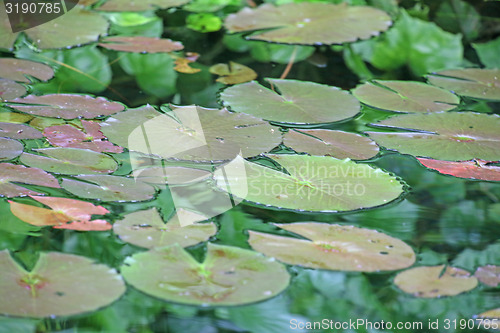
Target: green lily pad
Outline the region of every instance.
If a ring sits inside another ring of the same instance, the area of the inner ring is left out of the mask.
[[[229,33],[260,30],[248,37],[249,39],[262,40],[279,43],[317,45],[326,44],[341,44],[347,42],[353,42],[359,39],[367,39],[388,29],[391,24],[391,19],[386,13],[373,7],[361,6],[348,6],[344,3],[337,5],[322,3],[303,2],[286,4],[281,6],[275,6],[271,4],[264,4],[254,9],[244,8],[235,14],[228,15],[225,21],[225,26]]]
[[[209,68],[210,73],[215,74],[219,76],[216,80],[216,82],[220,82],[224,84],[230,85],[237,84],[254,80],[258,76],[256,72],[251,68],[241,64],[234,62],[230,61],[229,64],[220,63],[214,65]]]
[[[288,132],[284,135],[284,144],[297,152],[305,152],[311,155],[323,156],[328,155],[340,159],[349,158],[355,160],[363,160],[371,158],[378,154],[379,148],[374,141],[366,137],[352,133],[340,131],[317,129],[303,130],[298,131],[292,130]]]
[[[88,95],[64,94],[50,94],[41,96],[31,95],[13,100],[7,105],[19,111],[38,116],[52,117],[68,119],[82,118],[91,119],[106,115],[110,115],[124,110],[124,106],[119,103],[109,101],[102,97],[95,98]]]
[[[351,118],[358,114],[360,110],[359,102],[347,92],[335,87],[305,81],[273,79],[267,78],[268,82],[280,92],[280,94],[270,89],[265,88],[254,81],[230,87],[223,91],[220,96],[224,106],[229,107],[232,111],[244,113],[270,121],[289,124],[314,124],[335,122]]]
[[[373,125],[408,130],[404,132],[367,132],[378,144],[392,150],[396,150],[402,153],[422,157],[428,157],[441,160],[460,161],[470,160],[475,158],[490,161],[500,160],[500,116],[475,113],[471,112],[438,112],[426,114],[412,114],[396,116],[379,122]]]
[[[479,281],[491,287],[497,287],[500,283],[500,266],[491,265],[488,265],[484,266],[478,267],[474,275]]]
[[[205,180],[212,174],[207,171],[193,168],[174,166],[166,166],[164,167],[154,167],[136,170],[137,175],[134,174],[135,177],[143,182],[156,185],[185,185]]]
[[[0,136],[0,161],[4,161],[13,159],[20,155],[23,151],[24,149],[24,145],[18,141],[16,140],[5,138],[1,138]]]
[[[217,227],[213,222],[209,223],[195,223],[208,219],[204,216],[187,210],[180,209],[165,223],[155,207],[148,210],[139,211],[128,214],[121,220],[117,221],[113,224],[113,231],[124,241],[142,247],[147,248],[162,247],[172,245],[176,243],[183,247],[191,246],[206,241],[217,232]],[[182,219],[192,221],[192,224],[182,226],[178,215],[184,215]]]
[[[240,151],[243,157],[255,156],[261,153],[270,151],[281,143],[281,134],[279,129],[259,119],[248,115],[231,113],[226,110],[208,109],[194,106],[172,107],[173,111],[168,113],[161,113],[148,106],[123,112],[112,117],[102,124],[101,130],[109,140],[130,150],[160,156],[164,158],[197,161],[223,161],[233,159]]]
[[[164,53],[182,50],[185,47],[179,42],[175,42],[169,39],[163,39],[151,37],[137,36],[125,37],[127,36],[115,36],[111,37],[108,37],[102,40],[99,46],[109,49],[117,51],[144,53]]]
[[[122,275],[128,283],[141,291],[158,298],[173,302],[186,304],[208,306],[212,305],[223,306],[231,306],[256,302],[270,298],[281,292],[288,286],[290,277],[284,265],[253,251],[229,246],[217,245],[209,243],[207,247],[207,254],[203,263],[199,263],[178,244],[163,248],[146,252],[138,253],[126,259],[124,264],[121,268]]]
[[[24,86],[12,80],[6,79],[0,79],[0,101],[6,101],[14,99],[22,96],[26,94],[27,90]]]
[[[446,90],[419,82],[405,81],[386,81],[374,80],[373,82],[369,82],[359,86],[352,91],[353,95],[363,103],[376,108],[397,112],[422,113],[441,111],[447,111],[453,109],[459,104],[460,100],[457,96]]]
[[[42,81],[46,81],[50,79],[54,76],[54,71],[50,66],[40,63],[27,60],[18,59],[12,58],[0,58],[0,78],[2,78],[20,82],[28,83],[33,82],[33,78]]]
[[[385,204],[398,198],[403,192],[403,185],[396,177],[365,164],[358,164],[347,159],[339,160],[331,157],[299,155],[267,155],[273,160],[281,165],[282,170],[278,171],[262,165],[245,161],[246,179],[234,178],[223,174],[219,169],[214,175],[217,187],[247,201],[269,207],[289,209],[299,211],[332,212],[347,211],[378,206]]]
[[[121,278],[114,269],[81,256],[56,252],[41,253],[35,266],[29,273],[11,258],[8,251],[4,250],[0,252],[0,296],[3,301],[0,304],[0,314],[5,315],[39,318],[58,316],[68,316],[93,311],[108,305],[118,299],[125,291],[125,285]]]
[[[395,277],[394,282],[399,288],[405,292],[421,298],[434,298],[446,296],[454,296],[473,289],[477,286],[478,281],[475,277],[471,277],[469,272],[458,268],[447,266],[442,265],[438,266],[427,266],[417,267],[401,272]]]
[[[155,189],[148,184],[125,177],[106,175],[82,175],[75,177],[79,180],[64,178],[61,185],[64,189],[82,198],[97,199],[104,201],[142,201],[152,199],[155,193]]]
[[[20,158],[20,162],[31,167],[36,167],[49,172],[71,175],[88,174],[105,174],[114,172],[118,167],[117,162],[110,156],[87,149],[67,148],[46,148],[42,149],[33,149],[43,155],[23,153]]]
[[[58,181],[55,177],[38,168],[30,168],[20,165],[16,165],[8,163],[0,163],[0,196],[8,197],[12,197],[32,195],[44,195],[42,193],[22,187],[18,183],[22,184],[44,186],[55,188],[60,188]]]
[[[454,92],[459,95],[480,99],[500,101],[500,69],[479,69],[467,68],[469,69],[449,70],[441,71],[427,76],[428,80],[432,84]]]
[[[160,8],[165,9],[165,8],[178,7],[183,5],[189,2],[189,0],[107,0],[103,5],[98,8],[98,10],[119,12],[124,11],[131,11],[129,12],[142,11],[155,10]]]
[[[0,122],[0,137],[6,137],[14,139],[38,139],[43,137],[42,133],[36,129],[30,126],[23,124],[10,123],[4,122]]]
[[[472,161],[463,161],[459,162],[445,161],[422,158],[417,158],[420,163],[426,167],[437,171],[440,173],[450,175],[461,178],[476,179],[490,181],[500,181],[500,167],[492,165],[487,165],[488,161],[485,161],[477,159]]]
[[[13,112],[5,108],[0,107],[0,122],[11,123],[21,124],[26,122],[32,119],[34,117],[27,114],[15,112]]]
[[[249,244],[257,251],[291,265],[298,265],[310,268],[334,270],[371,272],[402,269],[408,267],[415,262],[415,254],[410,246],[400,240],[374,230],[359,228],[352,226],[345,226],[322,223],[304,222],[306,223],[280,224],[274,224],[280,228],[307,238],[301,239],[274,235],[252,231],[249,231]]]

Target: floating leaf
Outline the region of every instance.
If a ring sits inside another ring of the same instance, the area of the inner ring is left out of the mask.
[[[103,5],[98,8],[98,10],[107,11],[114,11],[118,12],[125,11],[140,11],[155,10],[159,8],[166,9],[164,8],[178,7],[189,2],[189,0],[107,0]]]
[[[0,196],[11,197],[34,195],[40,195],[44,194],[36,191],[30,190],[19,185],[17,183],[32,185],[45,186],[55,188],[60,188],[59,183],[55,177],[38,168],[30,168],[20,165],[16,165],[8,163],[0,163]]]
[[[0,78],[27,83],[33,82],[33,78],[43,81],[46,81],[50,79],[54,76],[54,71],[50,66],[40,63],[27,60],[18,59],[12,58],[0,58]]]
[[[219,95],[225,107],[229,107],[232,111],[246,113],[266,120],[289,124],[315,124],[335,122],[351,118],[358,114],[360,110],[359,102],[347,92],[335,87],[309,82],[290,80],[272,79],[266,78],[268,82],[280,92],[280,94],[260,85],[255,81],[227,88]]]
[[[484,266],[478,267],[474,275],[479,281],[491,287],[497,287],[500,283],[500,266],[490,265],[486,265],[488,266]]]
[[[251,303],[271,298],[281,292],[288,286],[290,277],[284,265],[253,251],[229,246],[217,245],[209,243],[207,247],[207,254],[203,263],[199,263],[178,244],[156,250],[136,254],[126,259],[121,271],[127,283],[148,294],[168,301],[194,305],[206,305],[229,306]]]
[[[20,97],[26,94],[27,90],[24,86],[12,80],[4,79],[0,79],[0,101],[6,101]]]
[[[394,282],[400,289],[407,293],[414,295],[415,297],[430,298],[434,298],[446,296],[454,296],[473,289],[477,286],[478,282],[475,277],[471,277],[469,272],[458,268],[442,265],[440,266],[427,266],[417,267],[401,272],[395,277]]]
[[[500,160],[500,116],[482,114],[470,112],[439,112],[427,114],[412,114],[396,116],[379,122],[373,125],[401,129],[406,129],[406,132],[367,132],[378,144],[387,148],[399,151],[400,153],[443,160],[455,161],[477,159],[492,161]]]
[[[356,134],[347,132],[318,129],[306,130],[296,131],[292,130],[284,134],[284,144],[297,152],[305,152],[311,155],[323,156],[328,155],[340,159],[348,158],[356,160],[363,160],[371,158],[378,154],[379,149],[374,141],[366,137]]]
[[[183,247],[191,246],[207,240],[217,232],[217,227],[213,222],[209,223],[194,223],[206,220],[206,217],[193,212],[181,209],[165,223],[155,207],[150,209],[135,212],[125,215],[124,219],[117,221],[113,224],[113,231],[124,241],[145,248],[150,248],[168,246],[176,243]],[[183,214],[183,220],[188,219],[194,224],[182,226],[177,214]]]
[[[73,148],[88,149],[97,152],[103,152],[122,153],[123,148],[114,145],[110,142],[105,140],[107,139],[100,130],[100,124],[96,122],[81,120],[81,124],[83,128],[83,131],[71,125],[67,124],[56,126],[45,127],[43,134],[52,145],[56,146]]]
[[[91,119],[106,115],[110,115],[124,110],[124,106],[116,102],[111,102],[102,97],[95,98],[88,95],[64,94],[52,94],[40,96],[30,95],[25,97],[12,100],[9,106],[19,111],[34,115],[69,119],[82,118]]]
[[[274,224],[283,229],[307,238],[308,240],[267,234],[253,231],[249,231],[249,243],[253,249],[288,264],[318,269],[371,272],[385,270],[395,270],[405,268],[413,264],[415,260],[415,254],[409,246],[400,240],[374,230],[364,229],[351,226],[332,225],[323,223],[305,222],[307,223],[279,224]]]
[[[248,67],[241,64],[230,61],[229,65],[220,63],[214,65],[209,68],[210,73],[215,74],[221,76],[215,81],[230,85],[246,82],[253,80],[257,77],[257,73],[252,69]]]
[[[129,178],[117,176],[105,175],[82,175],[74,178],[80,179],[78,180],[64,178],[61,186],[66,190],[82,198],[97,199],[105,201],[140,201],[152,199],[155,193],[155,189],[148,184]]]
[[[477,160],[457,162],[445,161],[422,158],[417,158],[421,164],[428,168],[435,170],[443,174],[451,175],[456,177],[474,179],[492,181],[500,181],[500,167],[487,165],[488,161]]]
[[[0,137],[6,137],[14,139],[38,139],[43,137],[42,133],[34,128],[30,126],[23,124],[10,123],[4,122],[0,122]]]
[[[225,27],[230,33],[248,31],[263,30],[250,35],[249,39],[262,40],[281,43],[317,45],[326,44],[340,44],[368,38],[378,35],[381,31],[385,31],[391,24],[391,19],[385,12],[371,7],[363,6],[348,6],[344,3],[339,5],[303,2],[304,3],[292,3],[279,6],[264,4],[254,9],[244,8],[235,14],[230,14],[225,21]]]
[[[359,86],[352,91],[353,95],[363,103],[376,108],[397,112],[422,113],[441,111],[447,111],[455,108],[460,101],[458,97],[448,91],[429,85],[420,82],[404,81],[386,81],[374,80],[373,82],[369,82]]]
[[[128,37],[124,36],[114,36],[112,37],[108,37],[102,40],[99,46],[109,49],[118,51],[142,53],[153,53],[170,52],[182,50],[185,47],[179,42],[175,42],[169,39],[164,39],[151,37],[135,36]]]
[[[432,84],[452,91],[456,94],[474,98],[500,101],[500,69],[482,69],[466,68],[468,69],[449,70],[441,71],[427,76],[428,80]]]
[[[11,258],[7,250],[0,252],[0,299],[0,314],[7,315],[39,318],[57,316],[67,316],[94,311],[115,301],[125,292],[125,286],[121,278],[114,269],[84,257],[56,252],[41,253],[35,266],[29,273]]]
[[[176,184],[184,185],[205,180],[212,174],[208,171],[192,168],[176,166],[166,166],[164,167],[153,167],[142,169],[135,171],[134,169],[134,174],[135,178],[144,182],[157,185],[178,185]]]
[[[246,179],[235,178],[225,175],[219,170],[214,175],[218,187],[250,202],[277,208],[291,209],[297,211],[306,211],[329,212],[347,211],[383,205],[398,198],[403,192],[403,186],[395,177],[379,169],[375,169],[366,164],[358,164],[347,159],[339,160],[331,157],[298,155],[268,155],[271,159],[280,164],[283,169],[279,171],[255,163],[245,162]]]
[[[111,157],[105,154],[95,152],[87,149],[67,148],[46,148],[44,149],[34,149],[34,150],[47,156],[23,153],[20,158],[20,162],[29,166],[39,168],[50,172],[70,175],[89,174],[104,174],[114,172],[118,167],[117,162]]]
[[[202,70],[198,68],[194,68],[189,65],[190,63],[194,62],[194,61],[187,58],[182,58],[180,57],[175,59],[175,65],[174,70],[178,72],[188,74],[192,74],[197,73],[201,71]]]
[[[173,111],[168,113],[161,113],[148,106],[140,108],[126,111],[110,118],[102,124],[102,132],[114,143],[138,152],[157,155],[166,158],[199,161],[219,161],[230,160],[236,157],[240,151],[243,157],[251,157],[270,150],[281,143],[281,135],[278,129],[261,120],[248,115],[231,113],[226,110],[208,109],[193,106],[177,107],[172,107]]]
[[[5,108],[0,107],[0,122],[13,123],[17,123],[19,124],[24,123],[32,119],[34,117],[23,113],[13,112]]]
[[[0,161],[4,161],[13,159],[20,155],[23,152],[24,148],[23,144],[16,140],[5,138],[1,138],[0,136]]]
[[[487,318],[500,319],[500,308],[495,309],[489,310],[478,315],[478,317],[485,318]],[[498,326],[497,327],[498,329]]]

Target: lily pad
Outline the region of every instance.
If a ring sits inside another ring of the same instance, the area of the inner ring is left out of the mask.
[[[489,115],[470,112],[437,112],[426,114],[412,114],[396,116],[379,122],[372,125],[408,130],[404,132],[367,132],[378,144],[392,150],[396,150],[402,153],[422,157],[428,157],[441,160],[460,161],[475,159],[481,159],[489,161],[495,161],[500,160],[500,115]]]
[[[5,138],[0,137],[0,161],[4,161],[13,159],[20,155],[23,152],[24,148],[23,144],[16,140]]]
[[[280,92],[280,94],[264,87],[254,81],[230,87],[224,90],[220,95],[223,105],[229,107],[232,111],[244,113],[270,121],[289,124],[315,124],[335,122],[352,118],[360,112],[360,103],[347,92],[335,87],[305,81],[273,79],[267,78],[268,82]]]
[[[82,130],[72,125],[67,124],[61,125],[51,126],[44,128],[43,134],[52,145],[62,147],[88,149],[97,152],[102,152],[121,153],[123,148],[114,145],[110,142],[107,139],[102,133],[100,129],[100,124],[96,122],[81,120]]]
[[[155,193],[155,189],[148,184],[125,177],[106,175],[83,175],[75,177],[79,180],[64,178],[61,186],[66,190],[82,198],[97,199],[104,201],[142,201],[152,199]]]
[[[179,42],[173,41],[169,39],[163,39],[151,37],[135,36],[130,37],[122,36],[115,36],[111,37],[108,37],[102,40],[99,46],[109,49],[118,51],[142,53],[164,53],[182,50],[185,47]]]
[[[42,133],[36,129],[30,126],[23,124],[10,123],[4,122],[0,122],[0,137],[6,137],[14,139],[38,139],[43,137]]]
[[[407,293],[414,295],[415,297],[430,298],[434,298],[446,296],[454,296],[473,289],[477,286],[478,281],[475,277],[471,277],[469,272],[458,268],[441,265],[439,266],[427,266],[417,267],[401,272],[395,277],[394,282],[400,289]]]
[[[69,119],[82,118],[91,119],[106,115],[110,115],[124,110],[124,106],[120,103],[108,101],[104,98],[100,97],[95,98],[88,95],[64,94],[51,94],[42,96],[30,95],[25,97],[12,100],[9,106],[19,111],[34,115]]]
[[[238,63],[233,62],[229,62],[229,65],[220,63],[214,65],[209,68],[210,73],[215,74],[220,76],[216,81],[224,84],[231,85],[246,82],[253,80],[258,76],[256,72],[252,69],[248,67]]]
[[[284,144],[297,152],[305,152],[311,155],[323,156],[328,155],[340,159],[349,158],[355,160],[363,160],[371,158],[378,154],[379,148],[374,141],[366,137],[352,133],[339,131],[316,129],[304,130],[299,131],[291,130],[284,135]]]
[[[156,185],[185,185],[205,180],[212,174],[207,171],[193,168],[174,166],[166,166],[164,167],[154,167],[137,170],[134,170],[134,176],[143,182]]]
[[[323,223],[304,222],[306,223],[280,224],[274,224],[280,228],[307,238],[301,239],[274,235],[252,231],[249,231],[249,244],[257,251],[291,265],[298,265],[310,268],[334,270],[371,272],[402,269],[408,267],[414,263],[415,255],[411,247],[400,240],[374,230],[364,229],[351,226],[334,225]]]
[[[251,157],[271,150],[281,143],[281,134],[279,129],[261,120],[248,115],[231,113],[226,110],[208,109],[194,106],[172,107],[173,111],[168,113],[161,113],[148,106],[142,108],[126,111],[110,118],[102,124],[101,131],[114,143],[134,151],[160,156],[164,158],[197,161],[219,161],[232,160],[241,151],[242,157]]]
[[[217,232],[217,227],[213,222],[207,223],[196,223],[207,219],[205,216],[189,211],[181,209],[165,223],[155,207],[148,210],[139,211],[128,214],[121,220],[117,221],[113,224],[113,231],[124,241],[145,248],[150,248],[168,246],[176,243],[183,247],[191,246],[206,241]],[[183,220],[188,219],[194,223],[185,226],[181,225],[178,214],[183,214]]]
[[[103,264],[99,264],[88,258],[71,254],[66,254],[57,252],[41,253],[35,266],[29,273],[11,258],[7,250],[0,252],[0,296],[3,301],[0,304],[0,314],[5,315],[39,318],[58,316],[68,316],[93,311],[108,305],[118,299],[126,290],[124,283],[115,270]]]
[[[55,177],[38,168],[30,168],[20,165],[16,165],[8,163],[0,163],[0,196],[9,197],[14,197],[32,195],[42,195],[42,193],[22,187],[18,183],[22,184],[44,186],[54,188],[60,188],[60,185]]]
[[[50,66],[40,63],[27,60],[18,59],[12,58],[0,58],[0,78],[2,78],[20,82],[28,83],[33,82],[33,78],[42,81],[46,81],[50,79],[54,76],[54,71]]]
[[[353,95],[363,103],[376,108],[397,112],[418,113],[422,113],[442,111],[447,111],[453,109],[460,103],[460,99],[455,95],[446,90],[419,82],[405,81],[385,81],[375,80],[359,86],[352,91]]]
[[[145,293],[168,301],[193,305],[204,305],[231,306],[256,302],[270,298],[281,292],[288,286],[290,277],[284,265],[253,251],[229,246],[217,245],[209,243],[207,247],[207,254],[203,263],[199,263],[178,244],[163,248],[146,252],[138,253],[126,259],[124,264],[121,268],[122,275],[128,283]]]
[[[128,11],[132,12],[137,11],[142,11],[155,10],[160,8],[165,9],[165,8],[178,7],[183,5],[189,2],[189,0],[107,0],[103,5],[98,8],[98,10],[107,11],[116,11],[114,12]]]
[[[24,86],[12,80],[4,79],[0,79],[0,101],[6,101],[14,99],[22,96],[26,94],[27,90]]]
[[[500,69],[479,69],[467,68],[469,69],[449,70],[441,71],[427,76],[428,79],[431,84],[450,90],[459,95],[480,99],[500,101]]]
[[[219,170],[215,172],[214,176],[218,187],[250,202],[275,208],[281,208],[299,211],[332,212],[347,211],[383,205],[398,198],[403,192],[403,185],[396,177],[365,164],[358,164],[347,159],[339,160],[331,157],[299,155],[267,155],[275,162],[281,165],[282,170],[275,170],[259,164],[244,161],[246,179],[234,178],[224,174]]]
[[[43,155],[23,153],[20,158],[20,162],[31,167],[36,167],[49,172],[71,175],[88,174],[105,174],[114,172],[118,167],[117,162],[111,157],[105,154],[95,152],[87,149],[67,148],[46,148],[42,149],[33,149]]]
[[[487,165],[488,161],[477,160],[457,162],[445,161],[422,158],[417,158],[421,164],[428,168],[438,171],[440,173],[450,175],[461,178],[476,179],[490,181],[500,181],[500,167]]]
[[[341,44],[347,42],[353,42],[359,39],[367,39],[388,29],[391,24],[391,19],[386,13],[373,7],[361,6],[348,6],[344,3],[337,5],[322,3],[303,2],[286,4],[281,6],[275,6],[271,4],[264,4],[254,9],[244,8],[235,14],[228,15],[225,21],[225,27],[231,33],[249,31],[262,30],[252,34],[246,38],[280,43],[316,45],[327,44]]]
[[[497,287],[500,283],[500,266],[490,265],[486,265],[488,266],[484,266],[478,267],[474,275],[479,281],[491,287]]]
[[[482,313],[478,315],[478,317],[483,318],[487,318],[500,319],[500,308],[496,308],[496,309],[489,310]]]

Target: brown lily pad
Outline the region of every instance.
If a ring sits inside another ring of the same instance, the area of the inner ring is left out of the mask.
[[[43,138],[42,133],[36,129],[30,126],[23,124],[0,122],[0,137],[7,137],[13,139],[18,139],[22,140],[27,139],[36,139]]]
[[[124,36],[115,36],[111,37],[108,37],[102,40],[99,46],[112,50],[118,51],[142,53],[165,53],[182,50],[185,47],[179,42],[173,41],[169,39],[164,39],[151,37],[135,36],[128,37]]]
[[[30,168],[20,165],[16,165],[8,163],[0,163],[0,196],[9,197],[14,197],[32,195],[42,195],[42,193],[25,188],[18,184],[45,186],[53,188],[61,188],[56,178],[50,174],[38,168]]]
[[[22,96],[26,94],[27,90],[24,86],[12,80],[4,79],[0,79],[0,101],[6,101],[14,99]]]
[[[2,78],[20,82],[28,83],[33,82],[33,78],[42,81],[46,81],[50,79],[54,76],[54,71],[50,66],[40,63],[27,60],[18,59],[12,58],[0,58],[0,78]]]
[[[20,155],[23,152],[24,148],[23,144],[16,140],[5,138],[0,137],[0,161],[4,161],[13,159]]]
[[[474,275],[481,282],[491,287],[497,287],[500,283],[500,266],[490,265],[486,265],[488,266],[484,266],[478,267]]]

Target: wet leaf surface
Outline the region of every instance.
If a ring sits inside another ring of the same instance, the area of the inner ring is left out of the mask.
[[[269,207],[289,209],[299,211],[333,212],[354,210],[382,205],[394,200],[403,193],[403,184],[393,176],[379,169],[375,169],[365,164],[358,164],[349,160],[340,160],[330,157],[299,155],[267,155],[271,159],[280,164],[283,169],[279,171],[262,165],[244,161],[246,179],[235,178],[230,175],[225,175],[220,171],[216,171],[214,175],[218,187],[250,202]]]
[[[489,161],[500,160],[500,116],[482,114],[470,112],[439,112],[428,114],[412,114],[396,116],[372,125],[390,128],[407,129],[407,132],[367,132],[378,144],[392,150],[396,150],[402,153],[422,157],[428,157],[441,160],[460,161],[475,159],[481,159]]]
[[[413,264],[415,260],[415,254],[409,246],[400,240],[374,230],[358,228],[353,226],[346,226],[307,222],[306,223],[274,224],[280,228],[292,232],[305,238],[301,239],[250,231],[249,244],[257,251],[291,265],[298,265],[310,268],[347,271],[373,272],[377,271],[394,270],[405,268]]]
[[[169,39],[153,38],[154,37],[133,36],[129,37],[123,36],[117,36],[115,37],[108,37],[102,40],[99,46],[109,49],[118,51],[142,53],[157,53],[178,51],[183,49],[185,47],[179,42],[173,41]]]
[[[454,92],[459,95],[475,98],[500,101],[500,69],[480,69],[466,68],[468,69],[448,70],[438,72],[427,77],[430,83]]]
[[[216,81],[225,84],[230,85],[242,83],[247,82],[253,80],[258,76],[256,72],[252,69],[244,65],[233,62],[229,62],[229,64],[215,64],[209,68],[210,73],[220,76]]]
[[[291,130],[284,135],[284,144],[297,152],[305,152],[311,155],[323,156],[328,155],[340,159],[349,158],[355,160],[363,160],[371,158],[378,154],[379,148],[373,140],[358,134],[340,131],[316,129],[310,130],[301,130],[299,131]]]
[[[376,108],[397,112],[420,113],[443,111],[447,111],[453,109],[460,103],[460,99],[455,95],[446,90],[419,82],[405,81],[388,81],[374,80],[374,81],[366,83],[357,87],[352,92],[355,97],[363,103]]]
[[[50,66],[40,63],[27,60],[18,59],[12,58],[0,58],[0,78],[2,78],[20,82],[29,83],[33,81],[32,77],[33,78],[43,81],[46,81],[50,79],[54,76],[54,71]]]
[[[0,137],[6,137],[14,139],[38,139],[43,137],[42,133],[36,129],[30,126],[23,124],[10,123],[4,122],[0,122]]]
[[[146,248],[150,248],[168,246],[178,244],[183,247],[191,246],[206,241],[217,232],[217,227],[213,222],[207,223],[196,223],[206,220],[206,217],[196,213],[182,209],[178,210],[172,217],[165,222],[156,209],[157,208],[135,212],[125,215],[123,219],[115,222],[113,225],[114,232],[125,242]],[[189,220],[192,224],[182,226],[178,215],[182,213],[184,221]]]
[[[0,161],[5,161],[13,159],[20,155],[23,151],[24,147],[22,143],[16,140],[5,138],[1,138],[0,136]]]
[[[484,266],[478,267],[474,275],[479,281],[491,287],[497,287],[500,283],[500,266],[490,265],[486,265],[488,266]]]
[[[441,265],[442,266],[425,266],[412,268],[400,273],[395,277],[394,282],[400,289],[407,293],[411,294],[416,297],[429,298],[434,298],[446,296],[454,296],[473,289],[477,286],[478,282],[475,277],[471,277],[469,272],[458,268],[453,267]]]
[[[14,99],[9,106],[19,111],[38,116],[52,117],[68,119],[82,118],[91,119],[106,115],[110,115],[124,110],[124,106],[119,103],[109,101],[102,97],[95,98],[88,95],[66,94],[51,94],[39,96],[31,95],[22,98]]]
[[[118,299],[125,291],[125,286],[121,278],[114,269],[84,257],[56,252],[41,253],[35,267],[29,273],[11,258],[8,251],[0,251],[0,269],[3,273],[0,277],[0,298],[4,301],[0,302],[0,314],[7,315],[40,318],[55,316],[68,316],[93,311],[109,304]]]
[[[288,286],[290,277],[286,270],[285,266],[256,252],[235,247],[219,245],[208,243],[206,257],[203,263],[198,262],[179,245],[175,245],[156,250],[136,254],[126,259],[125,264],[121,267],[121,271],[127,283],[144,292],[155,297],[172,302],[195,305],[208,305],[229,306],[252,303],[270,298],[281,292]],[[146,270],[149,275],[143,275]]]
[[[500,181],[500,167],[487,165],[488,161],[478,160],[457,162],[445,161],[422,158],[417,158],[421,164],[428,168],[435,170],[443,174],[451,175],[456,177],[474,179],[492,181]]]
[[[118,12],[125,11],[138,11],[155,10],[159,8],[166,9],[164,8],[178,7],[189,2],[189,0],[107,0],[102,6],[98,7],[98,10],[109,11],[114,11]]]
[[[262,40],[279,43],[316,45],[325,44],[340,44],[368,38],[378,35],[381,31],[385,31],[391,24],[391,19],[386,13],[375,8],[362,6],[349,6],[345,4],[335,5],[323,3],[292,3],[279,6],[268,4],[261,5],[254,9],[244,8],[235,14],[230,14],[225,21],[225,26],[229,33],[262,30],[250,35],[248,39]]]
[[[38,168],[30,168],[20,165],[16,165],[8,163],[0,163],[0,196],[11,197],[34,195],[40,195],[44,194],[36,191],[25,188],[18,184],[45,186],[53,188],[60,188],[59,184],[56,178],[50,174]]]
[[[15,82],[16,81],[5,79],[0,79],[0,101],[6,101],[14,99],[22,96],[26,94],[27,91],[25,87],[20,84]]]
[[[266,79],[279,93],[262,86],[255,81],[230,87],[224,90],[220,95],[223,105],[234,111],[249,114],[270,121],[289,124],[313,124],[335,122],[351,118],[358,114],[360,110],[359,102],[347,92],[335,87],[309,82],[293,80],[270,79]]]

